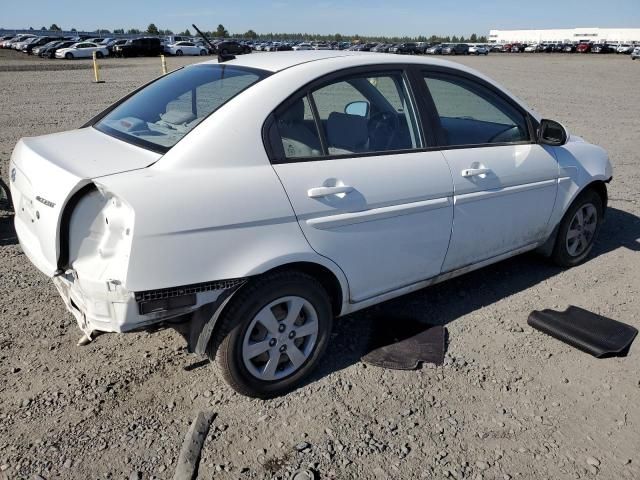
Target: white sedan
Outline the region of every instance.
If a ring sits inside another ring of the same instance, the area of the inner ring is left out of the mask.
[[[109,49],[105,46],[101,46],[91,42],[79,42],[67,48],[56,50],[55,57],[59,59],[66,59],[70,60],[78,58],[92,58],[94,51],[97,58],[102,58],[109,55]]]
[[[224,376],[236,391],[265,399],[295,389],[318,363],[331,337],[333,319],[528,251],[537,250],[565,268],[580,264],[588,258],[603,220],[612,170],[606,151],[568,133],[560,123],[542,118],[487,77],[459,63],[373,53],[309,51],[244,56],[221,64],[215,61],[188,66],[158,78],[101,113],[78,130],[20,139],[10,159],[10,176],[17,234],[24,253],[54,284],[88,340],[98,331],[117,333],[172,325],[183,333],[191,350],[217,359]]]
[[[484,45],[473,45],[469,47],[469,54],[473,54],[478,56],[481,55],[488,55],[489,51],[489,49]]]
[[[530,45],[529,45],[524,48],[524,52],[530,53],[534,53],[537,51],[538,45],[539,44],[532,44]]]
[[[295,45],[291,48],[295,51],[300,51],[313,50],[313,48],[311,44],[307,43],[301,43],[296,45]]]
[[[199,55],[203,56],[208,54],[207,48],[201,45],[197,45],[196,43],[188,41],[181,41],[166,46],[165,50],[167,53],[179,56],[186,55]]]

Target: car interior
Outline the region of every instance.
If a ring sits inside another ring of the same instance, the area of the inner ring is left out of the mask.
[[[396,108],[366,77],[358,77],[344,81],[358,92],[358,97],[346,93],[339,97],[331,96],[331,105],[327,105],[326,97],[316,97],[317,91],[313,93],[314,100],[321,114],[319,120],[324,132],[328,155],[343,155],[411,149],[417,146],[417,133],[410,126],[410,107],[405,100],[400,86],[397,93],[403,103],[402,108]],[[278,130],[281,138],[285,156],[289,158],[315,157],[323,155],[322,148],[315,121],[311,113],[307,97],[299,97],[276,115]]]

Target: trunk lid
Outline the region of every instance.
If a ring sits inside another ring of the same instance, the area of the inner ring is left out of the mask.
[[[17,144],[12,154],[10,165],[11,192],[15,210],[15,227],[22,248],[27,256],[36,267],[48,276],[53,276],[58,268],[58,259],[60,252],[61,224],[65,208],[72,196],[95,178],[147,167],[159,159],[161,155],[121,141],[89,127],[71,131],[37,137],[23,138]]]

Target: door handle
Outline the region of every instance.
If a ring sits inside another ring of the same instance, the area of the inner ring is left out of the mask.
[[[462,178],[463,177],[472,177],[490,173],[492,169],[486,168],[468,168],[470,169],[465,169],[461,171]]]
[[[352,186],[339,185],[341,186],[325,187],[326,186],[312,188],[308,190],[308,198],[319,198],[338,194],[349,193],[354,190]]]

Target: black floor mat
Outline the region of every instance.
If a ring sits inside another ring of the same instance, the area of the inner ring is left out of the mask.
[[[422,362],[443,365],[446,342],[446,329],[440,325],[434,326],[423,323],[411,318],[380,318],[373,321],[371,338],[368,353],[362,357],[362,361],[372,365],[390,369],[407,370],[416,369]]]
[[[599,358],[603,358],[615,356],[626,356],[634,339],[639,331],[633,327],[575,306],[570,306],[563,312],[548,309],[540,311],[534,311],[529,315],[528,322],[530,326],[572,346]]]

